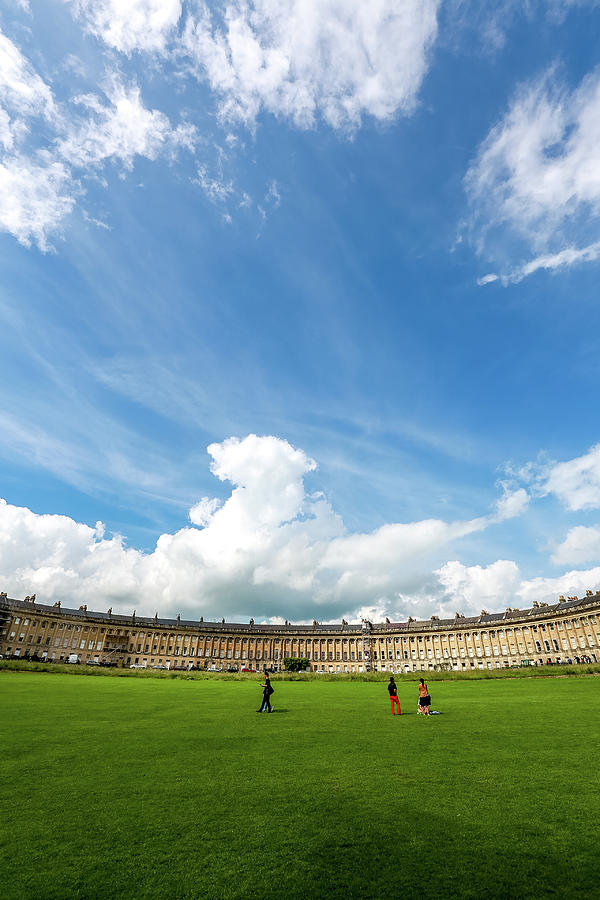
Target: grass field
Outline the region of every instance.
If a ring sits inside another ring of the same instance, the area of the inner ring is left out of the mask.
[[[0,738],[2,742],[0,852],[0,897],[11,898],[205,898],[596,897],[600,896],[599,817],[600,678],[591,676],[560,678],[449,682],[432,685],[433,706],[444,714],[426,719],[416,715],[416,685],[398,685],[404,716],[391,717],[385,683],[275,682],[274,715],[256,715],[261,690],[253,682],[95,678],[0,672]]]

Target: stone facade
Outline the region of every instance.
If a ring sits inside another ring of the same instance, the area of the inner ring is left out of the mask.
[[[509,608],[504,612],[465,617],[457,613],[453,619],[379,623],[291,625],[240,624],[146,617],[89,611],[85,605],[77,609],[63,608],[59,602],[50,607],[37,602],[35,596],[16,601],[0,593],[0,655],[63,662],[75,656],[83,663],[212,670],[282,670],[284,657],[307,657],[312,671],[330,673],[348,673],[372,670],[398,673],[448,669],[461,671],[566,662],[600,662],[600,592],[588,592],[584,598],[560,598],[556,604],[537,604],[526,610]]]

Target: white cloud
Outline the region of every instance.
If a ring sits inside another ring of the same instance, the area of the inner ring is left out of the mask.
[[[504,491],[504,495],[496,502],[496,517],[497,521],[502,521],[516,517],[522,514],[527,508],[530,501],[530,497],[524,488],[511,489],[507,484],[502,484]]]
[[[490,273],[478,279],[477,278],[477,282],[478,286],[484,286],[495,281],[499,280],[499,275],[492,273]]]
[[[526,484],[530,496],[539,497],[554,495],[564,507],[572,511],[580,511],[600,508],[600,444],[596,444],[584,455],[562,462],[550,461],[542,455],[534,462],[529,462],[521,466],[506,465],[505,469],[510,481],[499,482],[506,490],[510,489],[518,495],[521,490],[527,495],[526,489],[516,489],[517,483]]]
[[[15,142],[15,129],[10,117],[6,111],[0,107],[0,143],[5,150],[11,150]]]
[[[29,585],[47,600],[60,599],[66,604],[88,602],[90,596],[105,599],[130,598],[141,578],[138,570],[143,558],[139,552],[125,549],[119,536],[110,539],[102,538],[102,527],[91,528],[64,516],[48,515],[36,515],[27,509],[11,506],[0,499],[0,579],[13,591],[22,593],[25,585]]]
[[[241,0],[232,0],[219,16],[202,3],[199,16],[186,21],[181,45],[200,77],[206,77],[213,91],[219,96],[221,117],[253,126],[262,110],[291,120],[301,128],[313,127],[319,117],[335,128],[357,127],[365,114],[386,121],[399,112],[410,113],[427,70],[429,51],[436,37],[438,0],[376,0],[368,5],[360,0],[257,0],[251,5]]]
[[[600,240],[582,248],[567,247],[557,253],[543,254],[538,256],[507,274],[500,275],[496,274],[489,274],[477,280],[477,285],[482,286],[500,279],[504,286],[511,283],[518,283],[528,276],[540,270],[551,271],[580,263],[595,261],[600,255]]]
[[[506,115],[488,134],[466,176],[465,184],[473,212],[473,226],[479,236],[480,245],[488,250],[502,230],[525,241],[536,253],[535,258],[503,277],[505,281],[518,281],[540,269],[554,269],[598,258],[600,243],[589,239],[590,232],[596,239],[600,209],[600,69],[591,73],[572,92],[561,83],[555,70],[550,70],[541,78],[519,88]],[[490,275],[479,281],[485,284],[495,279]]]
[[[109,47],[128,56],[137,51],[153,54],[154,75],[164,75],[163,62],[181,86],[191,70],[208,82],[217,96],[221,116],[253,126],[262,110],[309,128],[322,119],[337,128],[355,129],[366,114],[382,121],[413,110],[436,35],[439,0],[377,0],[367,7],[359,0],[240,0],[208,6],[201,1],[187,4],[187,19],[182,22],[182,0],[64,0],[84,29]],[[195,126],[187,122],[173,123],[161,110],[147,107],[136,84],[123,85],[120,74],[105,75],[104,88],[69,96],[68,74],[79,83],[93,78],[87,57],[70,53],[53,76],[60,82],[56,95],[19,48],[0,31],[0,150],[10,157],[3,160],[0,226],[26,245],[36,243],[42,251],[51,248],[51,234],[60,232],[79,196],[85,195],[86,175],[98,179],[100,169],[113,162],[130,171],[138,159],[175,158],[182,148],[196,153],[201,143]],[[261,202],[237,187],[223,171],[227,150],[217,147],[218,161],[212,168],[206,158],[198,161],[196,181],[211,202],[222,205],[222,221],[231,224],[233,208],[253,206],[262,222],[281,204],[279,185],[271,179]],[[225,141],[228,151],[246,149],[238,136],[227,131]],[[101,222],[91,209],[85,215],[88,222]],[[114,69],[114,54],[103,59]]]
[[[73,115],[57,108],[47,85],[36,75],[15,46],[0,34],[0,87],[4,92],[0,97],[11,112],[16,110],[18,117],[12,118],[0,105],[0,145],[12,154],[0,162],[0,230],[10,233],[26,246],[36,243],[43,252],[52,249],[51,236],[59,232],[66,216],[73,210],[78,195],[84,192],[72,173],[75,168],[83,175],[102,166],[108,161],[118,161],[127,169],[132,169],[136,155],[154,160],[161,156],[173,157],[181,148],[193,150],[196,138],[195,127],[186,123],[173,127],[162,111],[146,109],[137,86],[124,87],[114,75],[109,81],[104,100],[95,94],[75,97],[72,102],[83,114]],[[28,154],[15,152],[15,146],[28,131],[30,119],[38,114],[46,117],[53,140]]]
[[[595,589],[600,583],[600,567],[584,570],[573,570],[553,578],[537,578],[524,581],[515,562],[499,560],[488,566],[465,566],[455,561],[446,563],[436,573],[446,595],[442,599],[442,610],[448,611],[454,606],[457,611],[473,615],[478,613],[483,608],[490,612],[499,611],[505,606],[528,608],[535,602],[557,603],[559,596],[584,596],[587,589]]]
[[[0,31],[0,101],[5,108],[21,116],[40,116],[51,117],[55,113],[53,96],[50,88],[34,70],[32,66],[13,42]]]
[[[465,614],[479,612],[483,607],[490,611],[498,611],[504,606],[513,604],[521,582],[519,570],[515,562],[506,560],[499,560],[486,567],[478,565],[468,567],[457,561],[448,562],[436,572],[444,591],[443,603],[449,612],[452,605],[456,606],[455,610]]]
[[[19,49],[7,36],[0,31],[0,143],[6,151],[14,151],[30,130],[29,119],[39,117],[50,121],[56,118],[57,113],[51,89],[35,71],[30,63],[23,55]]]
[[[565,539],[556,549],[551,560],[558,565],[579,564],[587,562],[600,560],[600,526],[587,527],[583,526],[577,526],[569,530]]]
[[[128,169],[132,168],[135,156],[142,156],[154,161],[160,154],[172,152],[182,146],[192,150],[195,130],[192,126],[184,125],[173,128],[167,116],[158,110],[149,110],[143,104],[139,88],[135,85],[127,88],[114,77],[105,91],[109,102],[104,104],[96,94],[75,97],[73,102],[85,108],[88,115],[83,121],[70,126],[66,137],[58,142],[58,153],[74,167],[85,168],[96,166],[110,159],[119,160]]]
[[[0,161],[0,230],[13,234],[25,247],[35,242],[43,251],[51,248],[49,237],[70,212],[74,204],[74,187],[71,182],[69,170],[63,163],[45,152],[32,159],[18,150],[19,146],[30,131],[32,119],[43,118],[50,130],[59,125],[60,119],[51,89],[37,73],[15,44],[0,31],[0,143],[6,154]]]
[[[109,46],[129,56],[134,51],[163,52],[177,25],[181,14],[181,0],[67,0],[71,5],[76,16],[82,20],[87,30]]]
[[[556,463],[547,467],[539,481],[540,487],[543,493],[552,493],[569,509],[575,511],[600,508],[600,444],[596,444],[583,456],[560,463]]]
[[[209,446],[212,473],[221,481],[234,485],[225,502],[205,498],[190,509],[190,522],[202,527],[186,527],[175,533],[161,535],[152,554],[126,549],[120,538],[106,539],[100,522],[93,529],[60,516],[37,516],[28,510],[0,503],[0,581],[10,593],[18,595],[35,591],[45,602],[60,597],[65,605],[89,601],[152,614],[158,605],[163,615],[180,611],[196,616],[268,616],[282,613],[296,620],[355,614],[358,608],[374,607],[428,614],[432,601],[425,588],[436,584],[431,571],[441,563],[449,545],[494,523],[493,516],[452,523],[434,520],[384,526],[369,534],[349,534],[325,497],[306,491],[304,480],[317,466],[303,451],[278,438],[251,435],[242,440],[234,438]]]
[[[198,185],[211,203],[221,203],[227,200],[234,190],[232,181],[224,179],[221,166],[218,173],[210,174],[208,167],[204,164],[200,164],[197,170],[197,178],[191,181]]]
[[[58,230],[60,224],[73,208],[75,200],[69,170],[59,161],[50,161],[45,164],[37,164],[24,157],[15,156],[0,163],[0,229],[14,235],[20,243],[29,247],[33,241],[44,251],[51,249],[50,236]]]
[[[217,498],[208,498],[204,497],[189,510],[189,518],[192,523],[198,526],[205,527],[209,525],[214,514],[221,504],[221,501]]]
[[[518,593],[521,600],[521,605],[529,607],[534,601],[556,603],[560,595],[567,596],[584,596],[587,589],[596,590],[600,585],[600,566],[587,570],[572,570],[554,578],[537,578],[521,582]]]

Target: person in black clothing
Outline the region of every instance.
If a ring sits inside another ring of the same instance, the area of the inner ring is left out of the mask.
[[[397,687],[394,680],[393,676],[390,676],[390,680],[387,688],[390,696],[391,704],[392,714],[395,715],[395,705],[397,708],[398,715],[401,715],[401,711],[400,707],[399,700],[397,693]]]
[[[261,708],[256,712],[261,712],[265,711],[270,714],[273,710],[270,701],[270,697],[274,690],[271,685],[268,671],[265,674],[265,682],[261,685],[263,688],[263,698]]]

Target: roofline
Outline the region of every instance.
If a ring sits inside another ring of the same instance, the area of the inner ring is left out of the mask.
[[[0,610],[19,609],[25,612],[34,612],[79,618],[89,621],[95,621],[118,627],[128,627],[137,626],[228,633],[245,632],[276,634],[312,631],[316,634],[361,634],[365,632],[379,634],[460,630],[479,626],[498,627],[503,624],[523,622],[533,618],[537,620],[593,606],[600,607],[600,591],[584,597],[562,600],[555,604],[540,604],[523,610],[509,607],[504,612],[490,613],[483,611],[479,616],[465,617],[458,614],[452,619],[409,620],[405,622],[392,623],[388,620],[382,623],[349,624],[345,622],[324,624],[316,622],[303,624],[276,624],[256,623],[252,620],[248,623],[233,623],[198,620],[189,620],[141,616],[116,614],[90,610],[83,606],[78,609],[64,607],[58,602],[52,606],[38,603],[30,598],[19,600],[0,595]]]

